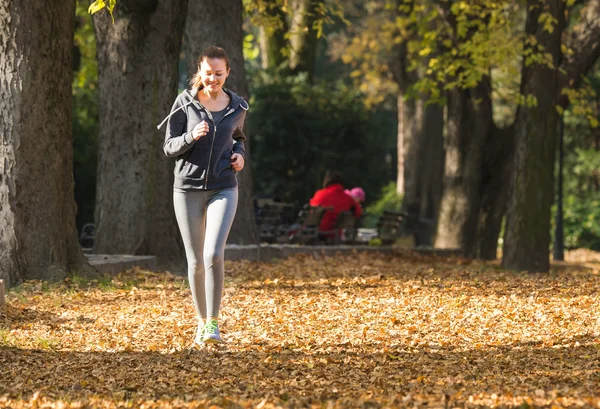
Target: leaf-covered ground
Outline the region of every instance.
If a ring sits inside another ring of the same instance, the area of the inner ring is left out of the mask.
[[[532,274],[503,271],[497,264],[402,254],[391,256],[361,255],[327,258],[300,256],[272,263],[228,262],[221,326],[226,345],[200,348],[191,347],[196,326],[189,288],[183,278],[164,273],[131,271],[110,279],[89,282],[75,277],[55,285],[31,281],[8,293],[7,304],[0,313],[0,407],[106,408],[277,407],[470,407],[600,407],[600,276],[594,264],[573,255],[575,262],[557,264],[549,274]]]

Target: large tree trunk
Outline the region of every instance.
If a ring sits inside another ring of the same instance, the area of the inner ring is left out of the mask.
[[[506,229],[503,252],[503,267],[512,269],[544,272],[549,271],[550,221],[553,198],[553,171],[556,147],[558,115],[556,109],[559,99],[559,71],[555,68],[561,65],[561,38],[565,23],[564,12],[565,4],[564,0],[551,0],[543,2],[536,0],[528,0],[527,5],[528,14],[526,25],[526,34],[535,38],[544,51],[551,56],[554,67],[549,67],[545,64],[524,64],[522,70],[521,95],[532,96],[537,100],[535,106],[521,105],[518,110],[516,121],[516,148],[507,216]],[[551,33],[545,29],[539,18],[542,12],[548,12],[558,21]]]
[[[7,280],[9,287],[27,279],[61,279],[69,272],[92,272],[84,257],[77,240],[72,164],[73,156],[71,135],[72,75],[71,59],[74,24],[75,0],[44,2],[36,0],[0,1],[0,278]]]
[[[248,89],[245,75],[243,55],[243,41],[242,18],[243,8],[241,0],[224,0],[206,7],[201,2],[195,1],[190,4],[185,32],[184,51],[189,60],[195,62],[189,68],[190,77],[197,69],[196,60],[205,48],[211,45],[216,45],[225,49],[228,54],[231,65],[231,73],[227,80],[226,86],[246,99],[249,97]],[[239,201],[235,219],[228,242],[239,244],[253,244],[257,242],[257,233],[254,213],[251,164],[250,143],[248,132],[246,132],[246,166],[238,175],[239,189]],[[223,27],[228,27],[224,32]]]
[[[324,7],[324,0],[297,0],[297,7],[294,13],[290,35],[291,35],[290,43],[291,47],[290,64],[292,71],[296,73],[303,72],[307,73],[309,81],[313,81],[316,65],[316,60],[318,40],[318,33],[315,27],[320,13]]]
[[[481,203],[481,176],[484,144],[493,128],[493,120],[490,94],[491,88],[489,77],[485,77],[476,88],[464,90],[456,89],[449,91],[445,166],[444,179],[444,190],[441,203],[435,246],[442,248],[460,248],[466,256],[473,257],[477,256],[477,233],[479,214]]]
[[[98,144],[99,153],[96,204],[96,234],[94,251],[100,253],[152,254],[158,256],[161,261],[180,259],[183,254],[173,210],[172,197],[173,162],[164,157],[162,150],[164,134],[155,127],[169,111],[176,96],[177,88],[179,52],[188,0],[119,0],[114,23],[104,13],[95,13],[94,21],[97,44],[99,80],[99,122],[100,132]]]

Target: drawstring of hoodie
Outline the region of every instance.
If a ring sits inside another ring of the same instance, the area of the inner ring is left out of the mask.
[[[157,127],[157,129],[160,129],[167,120],[178,111],[184,108],[190,104],[194,103],[194,98],[190,92],[189,90],[185,90],[191,99],[191,100],[173,111],[165,118],[163,120]],[[242,100],[239,106],[246,111],[249,109],[248,105],[246,101],[246,106],[243,105],[244,100]]]
[[[190,101],[173,111],[157,126],[157,129],[160,129],[165,122],[173,115],[178,111],[184,108],[195,101],[191,100]]]

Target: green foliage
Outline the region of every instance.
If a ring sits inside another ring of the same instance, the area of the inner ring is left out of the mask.
[[[576,89],[569,87],[562,90],[563,94],[568,96],[571,106],[571,110],[574,115],[584,118],[587,120],[592,128],[597,128],[600,124],[600,119],[594,109],[594,102],[596,102],[598,93],[600,91],[600,87],[598,83],[600,80],[600,70],[597,71],[586,78],[585,78],[580,87]],[[558,113],[562,113],[560,109]]]
[[[284,27],[284,23],[281,18],[286,18],[288,25],[291,21],[298,5],[287,0],[243,0],[243,4],[246,15],[250,18],[250,22],[257,26],[262,26],[266,31],[269,34]],[[315,15],[315,20],[312,28],[317,32],[317,37],[321,37],[325,26],[332,24],[338,19],[346,23],[343,6],[338,2],[320,2],[314,11]]]
[[[402,196],[397,194],[397,187],[395,182],[391,182],[384,186],[379,199],[367,207],[367,212],[374,214],[378,216],[382,214],[384,210],[385,211],[390,211],[399,212],[401,208],[402,204]]]
[[[564,211],[563,215],[564,235],[564,244],[566,249],[583,248],[588,248],[596,251],[600,251],[600,191],[586,197],[584,200],[575,195],[569,195],[564,198]],[[554,215],[557,207],[553,206]]]
[[[285,76],[261,72],[253,75],[251,109],[251,113],[248,117],[248,126],[252,139],[252,163],[255,193],[274,195],[285,201],[301,206],[309,200],[317,189],[321,188],[324,175],[328,169],[341,170],[346,188],[360,186],[365,190],[367,199],[377,196],[382,186],[395,177],[395,161],[391,154],[395,153],[396,129],[388,114],[385,121],[381,112],[376,113],[365,108],[362,94],[341,82],[313,85],[307,83],[305,76]]]
[[[565,244],[565,248],[578,248],[582,247],[600,251],[600,172],[600,151],[593,149],[586,149],[576,148],[573,152],[568,154],[565,160],[565,189],[563,220]],[[554,206],[553,211],[557,211]]]
[[[365,92],[370,89],[369,97],[376,105],[386,93],[395,93],[397,77],[393,79],[392,75],[400,62],[397,53],[401,47],[404,51],[407,71],[416,81],[410,89],[410,95],[425,94],[433,101],[443,100],[445,89],[474,87],[495,68],[496,72],[514,78],[514,61],[519,61],[524,46],[520,33],[522,29],[522,13],[517,2],[486,0],[479,2],[443,2],[437,7],[433,7],[425,0],[404,1],[397,9],[391,2],[368,2],[367,15],[350,28],[345,51],[342,56],[343,60],[354,68],[353,76]]]
[[[564,140],[565,140],[563,217],[565,248],[578,248],[583,247],[600,251],[600,133],[594,120],[600,117],[600,104],[595,96],[600,92],[600,64],[597,64],[593,72],[588,75],[583,87],[577,94],[577,98],[572,99],[573,103],[564,114]],[[557,211],[555,205],[553,212]]]
[[[366,227],[375,227],[378,218],[385,211],[400,212],[402,204],[403,197],[397,194],[397,187],[395,182],[391,182],[383,187],[378,200],[373,203],[366,208],[366,215],[363,221],[363,225]]]
[[[254,60],[258,57],[259,53],[259,48],[256,40],[254,34],[250,33],[244,36],[243,43],[243,50],[244,60]]]
[[[369,240],[368,243],[369,246],[382,246],[382,240],[378,238],[373,238]]]

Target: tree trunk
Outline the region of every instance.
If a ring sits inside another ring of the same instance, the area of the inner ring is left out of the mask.
[[[72,135],[71,137],[72,75],[71,61],[74,26],[75,0],[44,2],[33,0],[0,1],[0,231],[0,279],[5,279],[10,287],[26,279],[61,279],[69,272],[92,273],[93,269],[87,264],[78,243],[75,222],[76,207],[74,197]]]
[[[418,73],[409,69],[407,39],[398,31],[397,35],[404,40],[395,45],[392,60],[390,65],[394,79],[398,86],[398,134],[397,138],[398,160],[397,193],[403,196],[403,211],[411,213],[412,218],[411,229],[415,237],[415,245],[431,245],[439,209],[442,191],[442,178],[444,166],[443,115],[443,107],[439,105],[428,105],[425,97],[407,99],[406,95],[411,87],[420,78]],[[396,7],[393,15],[394,19],[405,18],[411,14],[414,1],[396,0]]]
[[[398,99],[398,164],[397,193],[403,195],[403,211],[411,214],[411,224],[410,229],[415,235],[415,245],[432,245],[432,233],[438,213],[442,190],[442,181],[444,157],[443,134],[443,108],[438,105],[426,105],[426,100],[422,98],[406,100],[403,96],[399,94]]]
[[[105,13],[95,13],[94,20],[98,57],[99,111],[98,170],[95,220],[97,225],[94,252],[99,253],[151,254],[163,261],[180,259],[183,254],[173,210],[172,197],[173,163],[164,156],[162,149],[164,130],[157,130],[156,126],[169,112],[177,92],[179,52],[188,0],[155,0],[137,1],[118,0],[114,25]]]
[[[484,143],[488,138],[493,126],[490,92],[491,88],[489,77],[485,77],[476,88],[464,90],[456,89],[449,91],[445,166],[444,177],[444,190],[441,203],[435,246],[442,248],[460,248],[467,257],[475,257],[477,253],[477,230],[481,200],[481,175]]]
[[[416,178],[412,177],[417,172],[416,165],[417,161],[413,151],[415,147],[416,133],[419,132],[423,119],[423,115],[422,111],[423,105],[422,100],[408,99],[402,91],[397,97],[398,119],[397,148],[397,195],[404,195],[404,203],[408,200],[413,200],[416,196],[416,187],[417,183]]]
[[[500,233],[502,222],[506,213],[509,190],[509,184],[511,172],[512,156],[514,152],[514,125],[504,129],[494,128],[490,135],[483,152],[484,158],[481,186],[482,186],[482,198],[477,237],[477,257],[486,260],[495,260],[497,256],[498,240]]]
[[[195,1],[190,3],[185,31],[184,50],[190,61],[195,62],[190,68],[190,76],[197,71],[196,60],[205,48],[211,45],[218,45],[227,51],[231,65],[231,73],[227,80],[226,86],[246,99],[249,98],[248,88],[245,76],[243,53],[243,41],[242,18],[243,8],[241,0],[224,0],[204,8],[202,2]],[[245,143],[246,149],[246,166],[238,175],[239,189],[239,201],[235,219],[228,242],[239,244],[253,244],[257,242],[257,233],[254,213],[250,145],[249,133],[245,131],[247,139]]]
[[[291,46],[290,67],[294,73],[304,72],[308,74],[309,81],[313,81],[316,65],[316,60],[318,40],[318,33],[314,26],[319,17],[319,13],[324,6],[324,0],[299,0],[294,15],[292,23],[290,44]]]
[[[559,73],[557,69],[551,68],[544,64],[524,64],[522,69],[521,94],[525,96],[533,96],[537,102],[534,107],[523,105],[519,107],[516,120],[516,148],[508,208],[503,254],[503,266],[510,269],[545,272],[549,270],[550,227],[551,207],[553,200],[553,173],[556,146],[558,117],[556,109],[559,99]],[[528,0],[527,5],[528,14],[526,25],[526,34],[535,38],[544,51],[551,56],[554,67],[559,67],[561,63],[561,38],[565,23],[564,12],[565,2],[561,0],[551,0],[543,2],[535,0]],[[558,21],[552,32],[548,32],[539,20],[540,14],[547,11]]]
[[[264,23],[260,28],[260,39],[261,65],[263,69],[274,69],[282,66],[288,59],[286,56],[286,51],[289,47],[286,37],[289,27],[286,14],[282,9],[278,0],[264,0],[265,9],[263,19]]]
[[[417,193],[419,207],[417,219],[418,218],[415,235],[415,245],[421,245],[432,246],[436,229],[443,191],[444,158],[444,137],[443,132],[444,126],[443,107],[437,104],[425,106],[424,124],[420,137],[419,161],[417,177],[419,181]]]

